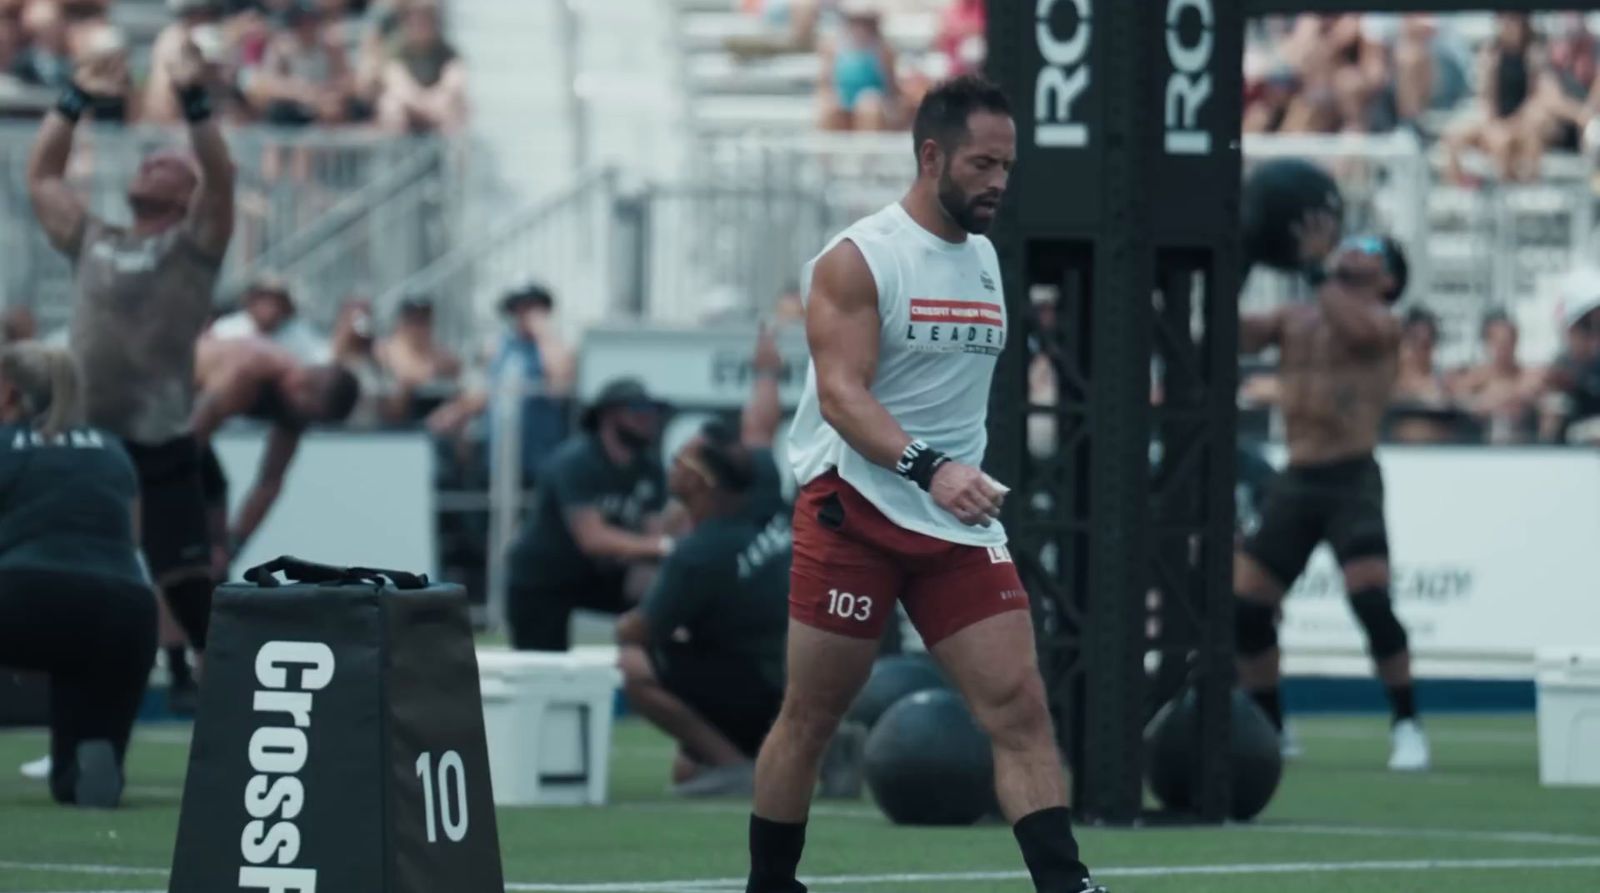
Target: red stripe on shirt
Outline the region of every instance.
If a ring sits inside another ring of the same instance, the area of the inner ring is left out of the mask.
[[[913,322],[944,322],[977,325],[1004,326],[1004,316],[1001,307],[989,302],[914,298],[910,302],[910,315]]]

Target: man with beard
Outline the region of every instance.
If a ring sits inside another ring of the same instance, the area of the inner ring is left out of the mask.
[[[1012,827],[1038,893],[1104,893],[1089,878],[1073,835],[1063,773],[1038,666],[1028,599],[997,521],[1007,489],[978,468],[985,452],[987,409],[995,364],[1005,345],[1008,323],[996,250],[982,234],[993,223],[1016,156],[1016,130],[1005,94],[982,78],[967,76],[944,83],[927,93],[912,128],[918,177],[903,199],[856,223],[829,244],[804,272],[811,368],[791,431],[790,457],[800,488],[794,511],[786,692],[783,706],[758,758],[749,840],[751,865],[746,893],[805,893],[796,875],[820,764],[841,719],[868,678],[883,631],[900,603],[992,742],[999,804]]]
[[[674,550],[672,538],[649,534],[666,500],[665,474],[656,448],[665,409],[636,379],[619,379],[608,384],[582,416],[582,432],[562,443],[539,470],[536,502],[510,554],[508,617],[515,649],[564,652],[570,645],[570,616],[576,607],[621,615],[635,601],[626,584],[630,568],[658,563]]]
[[[75,297],[69,345],[82,371],[88,424],[120,437],[140,477],[143,548],[151,573],[197,653],[204,650],[213,588],[200,448],[189,426],[194,397],[195,343],[211,316],[213,291],[231,237],[234,218],[234,167],[221,131],[212,114],[203,58],[190,42],[165,70],[187,123],[192,155],[168,150],[145,157],[128,191],[133,225],[113,226],[91,215],[65,180],[75,129],[82,113],[112,89],[115,78],[95,62],[84,67],[42,124],[28,166],[28,185],[37,219],[53,246],[73,261]]]

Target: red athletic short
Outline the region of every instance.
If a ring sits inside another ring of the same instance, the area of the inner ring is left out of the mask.
[[[832,471],[801,488],[795,506],[789,616],[794,620],[825,631],[863,639],[880,638],[899,600],[928,647],[978,622],[1007,611],[1027,609],[1028,598],[1007,548],[958,545],[899,527]]]

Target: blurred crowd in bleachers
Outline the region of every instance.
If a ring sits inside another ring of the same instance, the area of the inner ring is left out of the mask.
[[[1475,361],[1449,368],[1435,362],[1442,334],[1438,318],[1422,304],[1413,304],[1404,315],[1398,374],[1391,408],[1384,432],[1385,441],[1404,443],[1580,444],[1600,446],[1600,273],[1581,272],[1567,279],[1559,352],[1549,364],[1530,363],[1519,352],[1520,328],[1514,316],[1498,310],[1487,313],[1480,322]],[[1277,403],[1279,387],[1272,370],[1246,371],[1242,376],[1240,397],[1242,409],[1270,411]]]
[[[1461,158],[1471,149],[1488,156],[1499,178],[1522,181],[1537,176],[1540,158],[1547,149],[1575,150],[1600,108],[1600,84],[1596,77],[1600,47],[1592,20],[1581,13],[1451,14],[1306,14],[1253,19],[1246,38],[1246,133],[1372,133],[1407,127],[1445,147],[1448,172],[1460,183],[1472,179]],[[817,58],[815,86],[818,124],[828,130],[877,130],[907,128],[911,111],[930,82],[981,67],[985,57],[986,0],[735,0],[738,9],[764,26],[761,34],[730,37],[727,49],[744,59],[785,54],[814,54]]]
[[[784,53],[815,53],[819,62],[816,88],[820,126],[832,130],[886,130],[908,128],[910,115],[931,83],[981,68],[986,55],[986,0],[737,0],[740,10],[766,24],[768,33],[757,38],[744,37],[730,41],[729,49],[744,56]]]
[[[1251,23],[1246,58],[1246,132],[1327,133],[1368,133],[1407,127],[1445,147],[1447,172],[1459,184],[1474,178],[1461,162],[1467,149],[1482,152],[1493,162],[1493,174],[1504,180],[1530,180],[1538,176],[1540,159],[1549,150],[1575,151],[1600,108],[1596,38],[1591,19],[1582,13],[1502,14],[1308,14],[1258,19]]]
[[[122,94],[99,99],[92,111],[96,119],[132,123],[173,123],[181,120],[172,89],[165,82],[166,62],[191,38],[209,63],[218,106],[233,123],[257,122],[281,126],[375,125],[391,132],[452,132],[465,125],[467,110],[465,65],[443,35],[438,0],[0,0],[0,114],[31,115],[48,108],[79,66],[91,63],[112,67],[121,74]],[[153,33],[120,25],[122,21],[159,22]]]

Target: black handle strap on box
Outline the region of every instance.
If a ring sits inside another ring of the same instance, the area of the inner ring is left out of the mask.
[[[321,564],[289,556],[282,556],[271,561],[248,570],[244,574],[244,579],[263,588],[274,588],[282,585],[276,577],[280,572],[288,583],[339,585],[390,585],[399,590],[423,589],[430,585],[427,575],[393,570],[358,567],[343,567]]]

